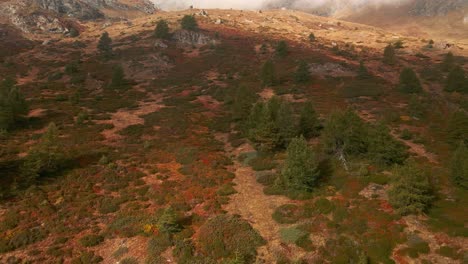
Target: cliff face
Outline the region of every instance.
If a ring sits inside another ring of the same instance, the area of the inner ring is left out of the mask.
[[[73,26],[73,19],[84,20],[91,20],[105,18],[104,10],[111,10],[119,12],[133,11],[144,13],[153,13],[157,10],[150,0],[140,0],[129,2],[124,2],[121,0],[8,0],[0,3],[0,15],[5,20],[25,33],[37,33],[44,32],[65,34],[69,32]]]

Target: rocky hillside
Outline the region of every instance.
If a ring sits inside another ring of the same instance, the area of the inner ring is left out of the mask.
[[[74,28],[78,30],[76,23],[76,19],[81,20],[91,20],[100,19],[106,17],[131,17],[137,14],[150,14],[156,11],[155,6],[148,0],[137,0],[133,1],[117,0],[12,0],[0,3],[0,18],[3,22],[11,24],[25,33],[39,33],[43,32],[67,34]]]

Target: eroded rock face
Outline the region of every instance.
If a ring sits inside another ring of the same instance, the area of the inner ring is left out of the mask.
[[[174,33],[173,36],[174,39],[181,44],[200,46],[211,44],[216,44],[216,41],[208,36],[200,32],[197,32],[185,30],[179,30]]]
[[[104,16],[102,12],[101,12],[96,8],[85,2],[76,0],[34,0],[42,9],[49,10],[59,14],[71,17],[75,17],[81,19],[96,19],[100,18]]]

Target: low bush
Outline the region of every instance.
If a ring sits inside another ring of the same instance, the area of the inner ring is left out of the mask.
[[[295,227],[292,227],[288,228],[284,228],[280,229],[280,236],[281,240],[285,243],[295,244],[299,241],[305,239],[308,235],[308,233]]]
[[[273,160],[271,156],[259,156],[249,161],[249,165],[251,166],[253,170],[258,171],[270,170],[274,169],[277,165],[275,161]]]
[[[279,207],[275,210],[272,216],[275,221],[281,224],[292,224],[297,222],[302,216],[302,210],[297,205],[291,204],[287,204]]]
[[[224,184],[218,189],[217,194],[221,196],[228,196],[237,193],[237,192],[233,187],[232,185],[228,184]]]
[[[100,235],[91,234],[83,237],[79,239],[80,244],[84,246],[85,247],[92,247],[98,245],[104,241],[104,237]]]
[[[256,178],[257,182],[265,186],[272,186],[275,182],[278,177],[278,175],[274,173],[266,172],[259,172],[256,174]]]

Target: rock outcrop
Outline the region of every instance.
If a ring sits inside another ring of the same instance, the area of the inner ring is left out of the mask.
[[[191,31],[185,30],[179,30],[175,32],[174,31],[173,37],[178,43],[188,45],[201,46],[211,44],[216,44],[216,40],[215,40],[204,34],[200,32]]]

